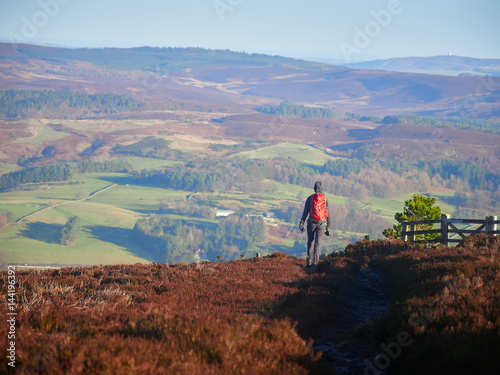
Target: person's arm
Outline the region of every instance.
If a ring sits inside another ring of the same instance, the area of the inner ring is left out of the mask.
[[[303,214],[299,224],[299,228],[301,231],[302,233],[304,230],[304,224],[307,217],[309,213],[310,209],[311,196],[309,196],[306,200],[304,207]]]
[[[330,212],[328,209],[328,213],[326,227],[326,231],[325,231],[327,236],[331,235],[330,234]],[[326,199],[326,208],[328,208],[328,199]]]
[[[330,226],[330,212],[328,209],[327,224],[328,229]],[[329,205],[328,203],[328,199],[326,199],[326,207],[327,209]]]
[[[306,200],[304,207],[304,208],[301,220],[302,222],[306,222],[305,221],[310,211],[310,207],[311,197],[310,195]]]

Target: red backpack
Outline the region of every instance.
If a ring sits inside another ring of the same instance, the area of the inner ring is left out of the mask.
[[[326,196],[321,193],[316,193],[312,195],[310,207],[310,219],[318,221],[326,221],[328,217],[328,211],[326,208]]]

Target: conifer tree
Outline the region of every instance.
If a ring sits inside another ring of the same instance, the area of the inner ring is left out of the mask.
[[[436,199],[416,194],[414,194],[412,199],[405,201],[405,206],[402,213],[399,212],[395,214],[394,218],[399,223],[383,231],[383,235],[388,238],[400,238],[402,229],[402,223],[408,221],[438,220],[441,216],[441,208],[438,206],[434,206]],[[439,234],[426,234],[424,235],[416,235],[415,240],[428,240],[439,237]],[[422,224],[415,226],[415,230],[432,230],[435,224]]]

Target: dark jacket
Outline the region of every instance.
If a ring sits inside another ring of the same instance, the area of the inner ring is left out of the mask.
[[[305,204],[301,221],[305,222],[306,219],[310,212],[310,208],[312,199],[312,195],[306,199],[306,200]],[[323,188],[321,182],[316,182],[314,187],[314,191],[317,193],[323,193]],[[330,216],[328,213],[327,224],[328,229],[330,226]],[[326,206],[328,209],[328,200],[326,197]]]

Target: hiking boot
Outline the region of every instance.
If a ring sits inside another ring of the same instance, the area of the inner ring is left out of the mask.
[[[307,273],[311,273],[312,271],[312,265],[309,261],[306,263],[305,270]]]

